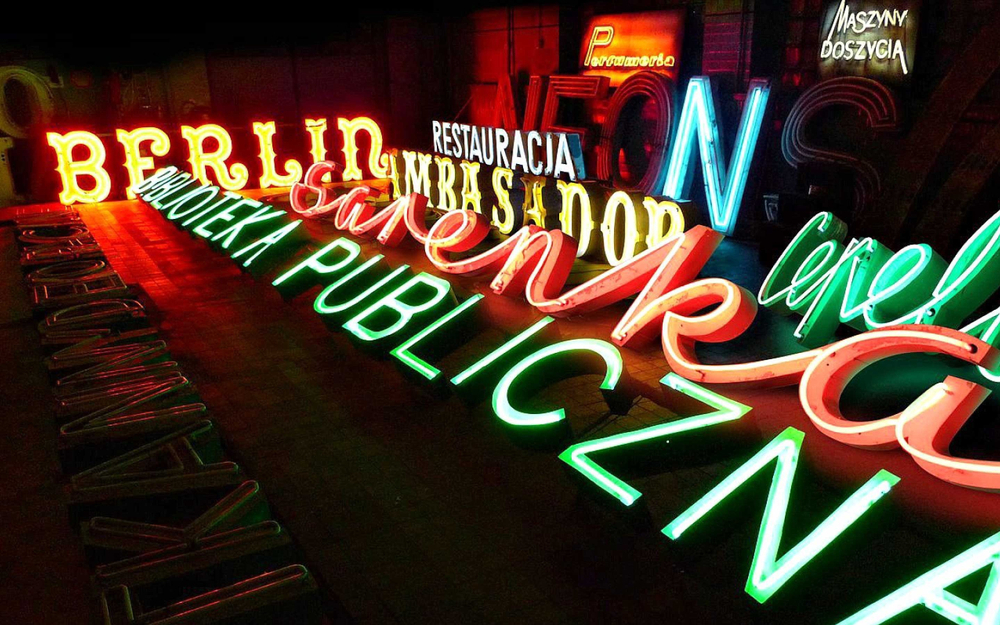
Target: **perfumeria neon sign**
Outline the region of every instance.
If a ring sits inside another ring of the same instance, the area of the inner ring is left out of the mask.
[[[423,222],[427,199],[413,193],[377,213],[366,202],[363,186],[331,201],[319,212],[292,193],[300,218],[291,220],[284,212],[201,183],[187,174],[168,167],[134,189],[169,220],[227,252],[248,271],[277,270],[273,285],[290,297],[317,281],[326,285],[315,299],[314,310],[365,344],[383,347],[417,376],[428,381],[442,380],[442,372],[427,359],[428,347],[471,316],[484,297],[474,296],[458,304],[447,281],[426,272],[410,275],[406,266],[388,269],[381,254],[362,261],[359,244],[341,237],[286,265],[304,241],[296,238],[303,219],[322,215],[340,229],[394,246],[408,236],[421,243],[429,259],[444,274],[497,273],[490,288],[500,295],[524,290],[531,305],[549,314],[449,379],[451,386],[461,388],[500,376],[491,393],[494,414],[512,428],[550,428],[566,421],[564,409],[532,413],[518,408],[518,390],[528,380],[563,375],[563,369],[542,366],[556,359],[578,358],[588,369],[603,373],[602,392],[617,393],[626,371],[617,345],[598,339],[568,339],[539,348],[526,346],[560,315],[594,310],[635,293],[639,294],[611,335],[615,344],[626,344],[660,321],[663,345],[673,370],[660,383],[712,407],[709,412],[615,436],[573,444],[559,458],[625,507],[634,505],[641,493],[599,465],[592,454],[739,420],[751,409],[706,389],[690,378],[738,378],[779,385],[801,379],[802,402],[811,418],[828,426],[845,384],[868,364],[902,352],[936,352],[987,367],[995,365],[999,352],[978,338],[937,326],[905,325],[876,329],[787,361],[714,366],[698,366],[684,340],[724,341],[740,333],[755,309],[753,296],[725,280],[695,278],[722,235],[699,225],[624,265],[564,293],[561,278],[574,256],[572,238],[528,226],[489,251],[453,259],[451,253],[468,251],[485,238],[489,225],[473,211],[449,211],[429,229]],[[887,471],[878,471],[799,543],[778,556],[791,486],[805,433],[790,427],[663,528],[665,536],[676,541],[754,475],[774,463],[775,471],[746,589],[757,600],[764,603],[836,539],[889,494],[899,479]],[[999,533],[947,561],[841,623],[878,625],[917,605],[957,622],[996,623],[1000,582],[1000,537]],[[942,446],[940,431],[955,432],[954,420],[980,391],[974,384],[949,377],[896,416],[866,424],[862,431],[836,433],[848,437],[881,436],[884,430],[898,431],[919,464],[945,480],[954,472],[973,474],[984,481],[972,487],[993,488],[986,465],[972,462],[959,470]],[[981,599],[973,604],[947,591],[948,586],[988,566],[994,568]]]

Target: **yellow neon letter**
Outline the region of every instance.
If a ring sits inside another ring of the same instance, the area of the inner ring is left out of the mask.
[[[110,193],[111,187],[110,176],[103,166],[106,159],[106,151],[100,139],[94,134],[84,131],[72,131],[62,135],[52,132],[47,133],[47,143],[55,149],[58,161],[56,169],[62,180],[63,189],[59,192],[59,201],[64,204],[81,203],[94,203],[104,201]],[[73,150],[78,146],[85,146],[89,153],[85,159],[77,161],[73,160]],[[90,176],[95,182],[93,189],[85,190],[77,183],[80,176]]]
[[[325,143],[325,133],[327,129],[327,118],[313,119],[307,119],[304,121],[306,130],[310,137],[310,153],[313,159],[313,163],[320,162],[326,160],[327,150]],[[330,182],[332,178],[330,173],[325,173],[322,178],[322,182]]]
[[[481,193],[479,189],[478,178],[480,167],[480,163],[476,162],[463,161],[459,164],[463,175],[463,180],[461,194],[461,208],[464,210],[473,210],[474,212],[482,214],[481,199]]]
[[[593,235],[597,226],[594,220],[590,196],[583,184],[573,182],[569,183],[562,180],[556,180],[556,186],[561,195],[561,210],[559,216],[561,230],[578,241],[576,257],[581,258],[592,251],[596,239]],[[579,199],[579,219],[575,215],[574,206],[576,199]]]
[[[456,177],[456,173],[454,165],[451,159],[447,157],[439,157],[435,156],[434,159],[437,165],[438,175],[438,197],[437,208],[444,211],[449,211],[458,209],[457,199],[454,188]]]
[[[151,170],[156,167],[152,156],[141,156],[140,144],[145,141],[150,141],[149,150],[152,155],[159,156],[165,156],[170,150],[170,140],[166,133],[159,128],[151,127],[141,127],[129,132],[121,129],[116,130],[117,140],[123,145],[125,156],[125,167],[129,176],[129,184],[127,190],[127,199],[135,199],[136,193],[131,189],[145,180],[145,172]]]
[[[254,133],[258,138],[260,149],[260,159],[262,167],[262,174],[260,178],[260,188],[281,187],[289,187],[300,180],[303,172],[301,164],[296,159],[287,159],[283,165],[287,173],[283,175],[277,173],[275,162],[276,155],[273,145],[273,137],[276,132],[276,125],[274,121],[267,122],[254,122],[252,128]]]
[[[654,248],[661,242],[685,230],[685,221],[683,213],[677,203],[667,200],[658,202],[653,198],[647,196],[643,201],[643,205],[647,212],[649,226],[646,238],[646,248]],[[666,227],[663,226],[666,221]]]
[[[236,191],[245,187],[249,179],[248,167],[241,163],[235,163],[227,167],[225,162],[232,153],[232,142],[229,133],[223,128],[215,124],[206,124],[196,128],[182,125],[181,134],[188,143],[190,154],[189,160],[194,176],[205,184],[211,184],[206,172],[210,168],[214,171],[219,186],[227,190]],[[214,152],[206,152],[204,145],[206,139],[214,139],[218,145]]]
[[[358,165],[356,136],[359,131],[364,130],[369,134],[371,140],[368,158],[368,166],[371,173],[375,178],[384,178],[388,177],[389,160],[387,155],[382,153],[383,142],[381,130],[375,121],[367,117],[359,117],[349,120],[342,118],[338,118],[338,128],[343,134],[344,143],[343,150],[345,157],[345,169],[343,175],[343,181],[359,180],[363,178],[361,170]]]
[[[648,229],[648,216],[645,210],[641,212],[637,211],[632,197],[626,191],[615,191],[608,200],[605,209],[602,225],[605,257],[610,265],[616,266],[629,260],[645,249]],[[623,247],[621,255],[618,254],[617,247],[620,240]],[[619,211],[623,212],[620,220]]]

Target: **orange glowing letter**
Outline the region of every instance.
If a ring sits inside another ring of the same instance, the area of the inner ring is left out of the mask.
[[[273,145],[273,137],[276,132],[276,125],[274,121],[267,122],[254,122],[252,126],[253,132],[258,138],[260,150],[259,156],[262,167],[262,174],[260,178],[260,188],[281,187],[289,187],[302,178],[303,169],[300,163],[294,159],[289,159],[284,162],[285,175],[277,174],[275,162],[276,155]]]
[[[159,128],[151,127],[143,127],[128,131],[117,129],[116,134],[117,140],[123,145],[125,156],[125,167],[129,175],[129,184],[127,190],[127,199],[135,199],[136,195],[133,188],[145,180],[145,172],[151,170],[156,167],[152,156],[141,156],[140,144],[146,141],[150,142],[149,149],[150,153],[155,156],[164,156],[170,151],[170,140],[166,133]]]
[[[85,131],[72,131],[62,135],[52,132],[47,133],[47,143],[55,149],[57,157],[57,170],[62,180],[63,189],[59,192],[59,201],[64,204],[83,203],[95,203],[103,201],[109,196],[111,188],[110,176],[103,166],[106,159],[105,147],[96,135]],[[86,190],[81,187],[77,180],[83,176],[91,177],[95,183],[92,189]],[[73,153],[74,149],[81,146],[88,150],[88,156],[82,160],[74,160]]]
[[[229,133],[223,128],[215,124],[206,124],[197,128],[181,126],[181,134],[188,143],[193,176],[205,184],[211,184],[207,174],[209,168],[213,170],[219,186],[227,190],[236,191],[245,187],[249,179],[249,173],[245,164],[235,163],[227,167],[226,162],[232,152],[232,142]],[[207,138],[217,142],[217,148],[211,152],[206,151],[204,145]]]
[[[981,490],[1000,491],[1000,462],[966,458],[958,458],[951,455],[949,448],[953,438],[990,393],[988,389],[975,383],[948,375],[945,381],[931,387],[900,414],[896,426],[896,438],[899,443],[921,468],[938,478],[956,485]]]
[[[756,314],[756,299],[747,290],[721,278],[710,278],[696,281],[673,290],[649,305],[650,313],[661,311],[664,315],[661,332],[663,353],[672,371],[690,380],[702,383],[751,383],[756,387],[772,387],[793,384],[799,381],[808,365],[818,356],[819,349],[796,354],[747,363],[708,365],[700,363],[695,353],[695,342],[725,342],[740,335],[748,328]],[[695,314],[715,304],[711,311]]]
[[[955,330],[937,326],[917,325],[901,325],[867,332],[826,346],[805,371],[800,384],[800,400],[807,415],[819,430],[834,440],[857,447],[881,449],[897,447],[897,427],[901,414],[894,415],[871,421],[860,422],[846,419],[840,412],[840,398],[848,383],[862,370],[875,362],[894,355],[909,353],[940,353],[977,365],[991,367],[997,362],[998,351],[987,343]],[[932,408],[926,394],[906,410],[911,412],[909,418],[914,419]],[[957,404],[952,404],[941,414],[931,415],[931,419],[943,422]],[[965,398],[959,396],[959,403]]]

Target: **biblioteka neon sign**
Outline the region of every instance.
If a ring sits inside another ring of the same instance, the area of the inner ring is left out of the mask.
[[[426,197],[411,192],[379,210],[365,201],[370,191],[362,185],[334,199],[310,182],[335,167],[323,162],[314,165],[290,195],[297,217],[211,186],[173,168],[162,170],[134,189],[169,220],[212,242],[253,273],[277,269],[273,285],[290,298],[316,282],[325,284],[314,302],[315,311],[363,343],[382,346],[421,379],[443,383],[442,371],[428,361],[429,347],[468,320],[484,297],[478,294],[457,305],[449,282],[426,272],[411,276],[406,265],[390,270],[381,254],[362,261],[360,245],[347,238],[336,239],[288,264],[304,240],[298,237],[302,220],[323,217],[336,228],[393,247],[409,237],[418,242],[438,272],[459,275],[493,275],[491,291],[505,296],[524,292],[530,304],[548,315],[450,378],[449,383],[458,390],[500,375],[492,391],[492,407],[498,418],[515,428],[543,429],[565,423],[565,409],[531,413],[518,407],[518,388],[530,379],[567,374],[544,365],[558,359],[576,358],[603,375],[601,390],[614,395],[627,374],[618,346],[635,345],[658,334],[671,371],[660,383],[709,405],[710,412],[570,446],[558,457],[623,506],[632,506],[643,494],[598,464],[593,454],[739,420],[751,409],[700,386],[699,382],[772,386],[798,383],[803,407],[820,432],[850,444],[879,447],[899,443],[927,471],[941,479],[972,488],[1000,490],[1000,465],[949,456],[948,443],[985,389],[949,375],[899,414],[866,423],[848,422],[839,414],[839,398],[847,383],[873,362],[904,353],[939,353],[992,370],[998,364],[1000,353],[986,341],[946,327],[913,324],[880,327],[808,352],[751,363],[704,365],[694,356],[695,341],[725,342],[745,331],[757,310],[754,295],[725,279],[696,277],[723,235],[699,225],[584,283],[564,292],[566,277],[575,257],[575,241],[563,233],[529,225],[485,252],[467,254],[487,237],[491,227],[481,214],[466,210],[447,211],[430,229],[425,225]],[[775,463],[774,474],[746,588],[757,601],[765,602],[821,552],[890,493],[899,478],[884,470],[878,471],[808,535],[780,557],[779,546],[804,433],[790,427],[663,528],[665,536],[676,541],[753,476]],[[995,623],[1000,609],[1000,533],[922,575],[841,623],[880,624],[917,605],[960,623]],[[558,317],[597,309],[634,295],[634,300],[611,334],[612,342],[595,339],[569,339],[532,350],[525,347]],[[960,277],[998,255],[995,226],[981,233],[957,267]],[[973,604],[947,591],[951,585],[986,567],[994,567],[981,599]],[[808,287],[804,277],[816,261],[790,269],[803,250],[803,231],[785,262],[768,280],[775,287],[789,274],[796,286]]]

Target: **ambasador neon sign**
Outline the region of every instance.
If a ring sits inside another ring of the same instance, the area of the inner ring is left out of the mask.
[[[333,162],[319,162],[291,190],[292,214],[208,185],[173,167],[160,170],[133,190],[171,222],[204,239],[252,273],[274,275],[272,285],[291,298],[317,283],[324,285],[313,303],[316,313],[363,344],[387,351],[418,378],[462,391],[482,386],[498,419],[513,429],[543,432],[565,426],[566,409],[535,412],[522,408],[525,390],[573,374],[552,364],[572,361],[603,376],[600,386],[613,410],[632,404],[613,399],[630,391],[621,348],[658,340],[671,371],[660,384],[705,403],[708,411],[616,435],[574,443],[558,456],[604,495],[627,509],[642,497],[642,493],[599,463],[600,453],[739,421],[752,409],[701,386],[705,383],[773,387],[797,384],[802,408],[819,432],[843,443],[874,449],[902,447],[928,474],[967,488],[1000,491],[1000,463],[950,456],[949,441],[989,391],[973,382],[948,375],[900,413],[864,422],[847,421],[840,412],[840,398],[848,383],[874,362],[905,353],[934,353],[994,372],[1000,356],[995,347],[998,311],[959,330],[935,324],[958,320],[999,284],[1000,215],[987,222],[948,264],[923,247],[890,251],[871,239],[844,243],[844,228],[832,215],[822,214],[805,226],[774,267],[757,297],[727,279],[698,276],[724,235],[698,225],[581,284],[566,288],[566,278],[576,256],[576,241],[565,233],[529,224],[490,247],[490,221],[474,210],[452,209],[427,226],[427,197],[411,191],[380,209],[368,202],[374,191],[363,184],[337,197],[317,181],[337,168]],[[759,472],[774,472],[746,589],[758,602],[766,602],[835,540],[890,495],[900,478],[885,470],[877,471],[809,534],[779,555],[791,487],[806,433],[790,427],[662,528],[667,539],[678,540]],[[877,625],[919,605],[955,622],[995,624],[1000,602],[1000,536],[999,532],[928,571],[840,623]],[[869,324],[860,334],[797,354],[748,363],[704,364],[695,355],[697,342],[723,343],[740,335],[752,322],[759,302],[786,312],[813,315],[825,329],[844,321]],[[444,372],[434,363],[442,355],[434,350],[469,326],[485,296],[479,293],[459,302],[450,283],[440,275],[491,277],[490,289],[495,296],[522,297],[545,316],[459,371]],[[317,218],[348,234],[392,247],[408,239],[420,245],[436,273],[412,273],[406,265],[391,267],[380,253],[365,259],[357,242],[343,236],[304,251],[303,222]],[[584,338],[547,342],[544,337],[555,318],[591,312],[634,297],[607,340]],[[948,587],[989,566],[994,570],[978,603],[951,594]]]

